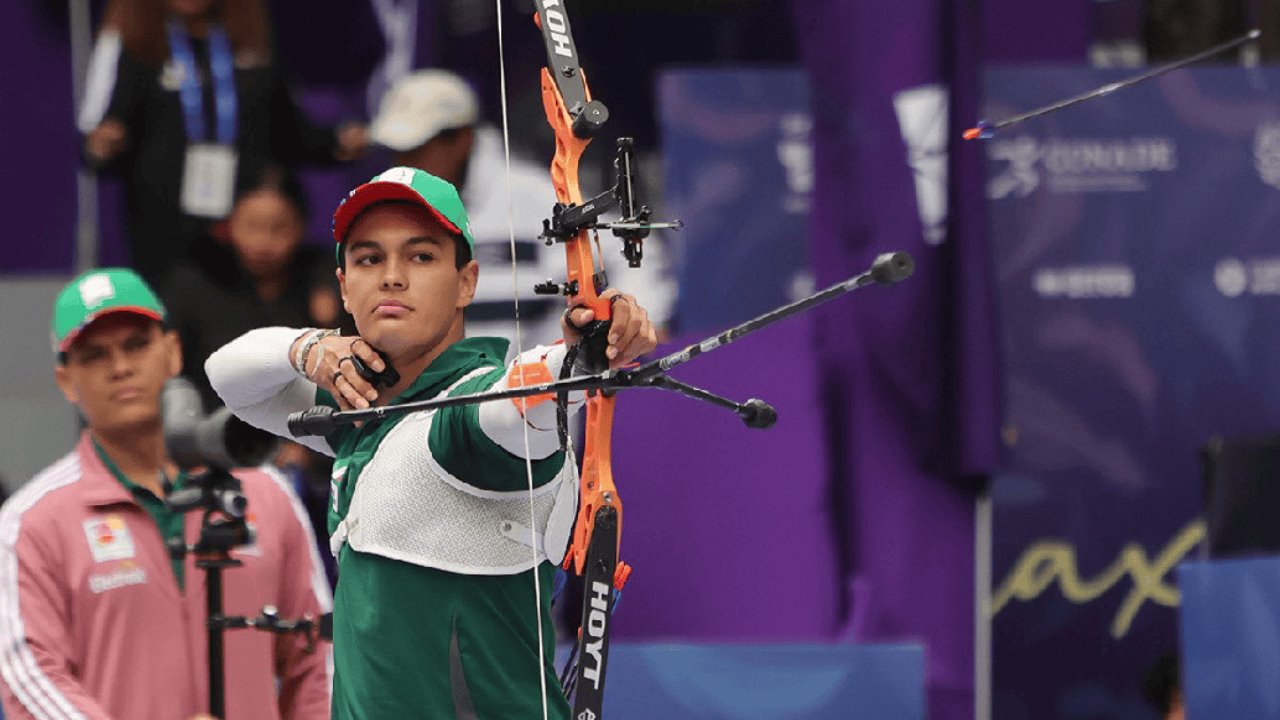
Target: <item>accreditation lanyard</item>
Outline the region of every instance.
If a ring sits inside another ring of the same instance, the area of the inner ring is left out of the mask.
[[[215,25],[210,27],[208,38],[211,73],[214,84],[216,135],[212,140],[221,145],[232,145],[235,141],[237,121],[237,102],[234,79],[234,68],[229,40],[221,26]],[[172,58],[181,69],[180,99],[183,109],[188,143],[202,143],[208,141],[203,108],[203,94],[194,52],[188,35],[173,21],[167,25]]]

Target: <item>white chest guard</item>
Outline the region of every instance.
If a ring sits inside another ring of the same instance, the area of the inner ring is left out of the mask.
[[[358,478],[349,509],[330,541],[335,553],[344,541],[358,551],[461,574],[506,575],[523,572],[546,560],[559,565],[566,551],[576,511],[578,487],[577,467],[571,454],[557,477],[532,492],[534,528],[530,530],[530,496],[528,490],[505,492],[483,490],[464,483],[447,472],[430,453],[428,439],[436,410],[408,415],[385,436]],[[436,397],[442,397],[466,380],[491,369],[484,368],[470,374]]]

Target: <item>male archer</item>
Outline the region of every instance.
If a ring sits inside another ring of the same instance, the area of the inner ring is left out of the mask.
[[[540,718],[544,694],[550,718],[567,719],[570,709],[554,677],[550,600],[554,566],[563,558],[576,510],[577,470],[559,446],[555,402],[545,397],[452,407],[345,426],[324,438],[293,438],[335,458],[329,528],[340,575],[335,603],[333,718]],[[287,415],[320,404],[352,409],[528,385],[559,377],[568,349],[595,314],[584,308],[570,308],[561,324],[565,343],[526,350],[505,368],[506,340],[464,337],[464,310],[474,297],[479,271],[466,211],[454,185],[423,171],[400,166],[353,190],[334,215],[342,299],[355,321],[358,337],[317,329],[266,328],[249,332],[211,355],[205,366],[212,385],[228,406],[249,423],[288,438]],[[608,290],[613,312],[606,355],[614,368],[656,348],[656,332],[645,311],[628,295]],[[379,377],[372,384],[358,371],[356,357]],[[570,396],[570,413],[582,403],[579,393]]]

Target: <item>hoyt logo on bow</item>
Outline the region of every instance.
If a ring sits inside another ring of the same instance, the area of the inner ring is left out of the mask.
[[[541,0],[538,4],[538,9],[549,44],[548,47],[555,55],[568,58],[576,64],[577,57],[569,30],[567,18],[559,0]]]

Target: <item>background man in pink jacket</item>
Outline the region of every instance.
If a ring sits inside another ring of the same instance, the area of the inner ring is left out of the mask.
[[[7,719],[180,720],[201,716],[208,706],[204,574],[191,559],[171,561],[164,540],[180,536],[193,543],[199,533],[200,514],[178,515],[164,507],[164,495],[187,480],[165,452],[159,398],[165,381],[180,372],[181,354],[177,336],[163,327],[165,310],[152,291],[132,270],[93,270],[72,281],[58,296],[52,321],[57,384],[88,425],[75,449],[24,485],[0,510],[0,697]],[[268,470],[237,471],[257,538],[255,544],[231,552],[244,565],[224,571],[224,613],[256,617],[264,605],[277,605],[282,619],[331,611],[331,599],[304,510],[283,477]],[[238,630],[225,634],[226,720],[309,720],[329,717],[329,644],[320,642],[311,653],[300,636]]]

